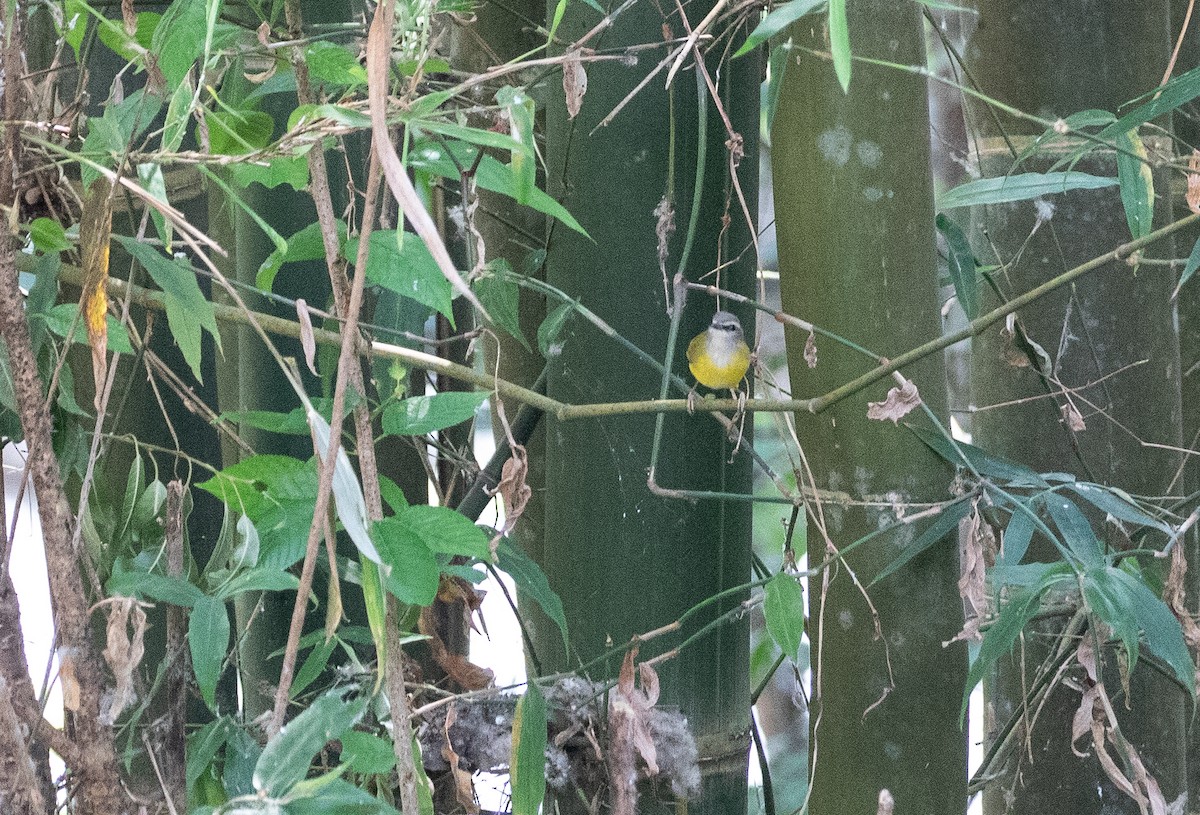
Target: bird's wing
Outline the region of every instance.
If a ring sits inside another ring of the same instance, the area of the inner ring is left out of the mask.
[[[702,332],[693,338],[690,342],[687,349],[686,356],[689,363],[694,363],[702,354],[704,350],[705,340],[705,333]]]

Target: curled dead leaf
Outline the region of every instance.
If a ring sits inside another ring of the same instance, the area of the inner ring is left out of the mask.
[[[57,649],[57,653],[59,664],[59,680],[65,709],[72,712],[78,712],[81,705],[81,687],[76,670],[76,648],[64,646]]]
[[[107,725],[113,724],[122,711],[135,701],[134,674],[144,654],[144,636],[147,626],[147,616],[136,599],[127,597],[115,597],[107,601],[106,645],[103,655],[115,678],[115,686],[105,710],[101,711],[101,721]],[[131,625],[133,630],[132,637],[127,631]]]
[[[984,521],[976,504],[971,515],[961,521],[959,527],[960,555],[960,577],[958,583],[964,606],[964,625],[961,631],[943,645],[961,640],[982,641],[981,626],[988,613],[986,566],[990,559],[994,561],[996,546],[995,536],[991,526]]]
[[[905,379],[903,385],[892,387],[883,401],[868,403],[867,418],[874,420],[890,420],[895,423],[921,404],[920,396],[915,383],[910,380]]]
[[[512,445],[510,458],[503,464],[500,481],[491,494],[499,495],[504,505],[505,519],[502,529],[489,542],[493,562],[497,561],[497,550],[500,539],[511,531],[523,513],[532,495],[532,488],[527,484],[528,468],[528,456],[525,447],[521,445]]]
[[[659,680],[653,667],[644,663],[637,666],[637,675],[641,680],[641,689],[635,686],[635,666],[638,650],[635,646],[627,652],[623,661],[617,685],[609,692],[608,730],[609,740],[607,761],[612,789],[612,811],[614,815],[637,815],[637,756],[641,757],[650,775],[658,775],[657,751],[651,733],[648,715],[659,697]]]
[[[418,624],[419,632],[429,638],[427,642],[434,660],[450,679],[466,690],[478,690],[492,686],[495,674],[489,669],[476,665],[461,655],[453,653],[447,648],[438,631],[437,623],[432,607],[427,607],[421,611]]]
[[[1062,418],[1067,427],[1074,432],[1081,432],[1087,429],[1082,416],[1074,404],[1068,401],[1062,405],[1061,410]]]
[[[295,304],[300,330],[300,338],[307,367],[314,376],[319,376],[315,365],[315,359],[316,349],[315,336],[308,306],[304,298],[297,298]]]
[[[457,801],[469,815],[478,815],[480,808],[473,789],[472,774],[460,767],[460,757],[453,747],[451,741],[450,730],[457,718],[457,713],[455,705],[451,703],[442,729],[443,739],[441,750],[442,755],[449,764],[454,783]]]
[[[567,110],[569,119],[574,119],[581,109],[583,99],[587,89],[587,77],[586,70],[580,58],[580,53],[576,48],[564,55],[562,66],[562,80]]]

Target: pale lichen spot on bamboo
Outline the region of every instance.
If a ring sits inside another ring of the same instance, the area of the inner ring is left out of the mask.
[[[817,138],[817,148],[826,161],[840,167],[845,166],[851,158],[851,149],[854,141],[853,136],[844,125],[840,124],[821,133]]]

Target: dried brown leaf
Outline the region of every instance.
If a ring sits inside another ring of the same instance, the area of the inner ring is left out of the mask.
[[[902,386],[891,387],[884,401],[868,403],[867,418],[874,420],[890,420],[895,423],[921,404],[919,392],[914,382],[906,379]]]
[[[1068,401],[1062,405],[1061,410],[1062,417],[1064,422],[1071,431],[1076,432],[1081,432],[1087,429],[1082,416],[1074,404]]]
[[[137,15],[134,6],[133,0],[121,0],[121,10],[125,32],[132,38],[137,32]]]
[[[136,695],[134,689],[134,674],[144,654],[144,636],[147,625],[147,615],[134,598],[116,597],[107,602],[106,646],[103,655],[115,678],[115,686],[106,708],[101,714],[103,724],[112,725],[125,708],[132,704]],[[127,631],[131,625],[133,629],[132,637]]]
[[[988,613],[986,567],[990,552],[993,558],[996,544],[993,530],[983,519],[976,504],[971,515],[960,522],[959,529],[960,551],[960,577],[958,583],[964,606],[964,625],[961,631],[943,645],[962,640],[980,641],[982,637],[980,628]]]
[[[306,302],[303,298],[297,298],[295,304],[300,331],[300,338],[307,367],[314,376],[318,376],[315,361],[316,347],[314,330],[311,320],[309,309]]]
[[[805,362],[810,369],[815,369],[817,366],[817,349],[815,339],[815,333],[811,331],[806,340],[803,354]]]
[[[493,562],[497,561],[497,551],[500,540],[512,530],[523,513],[532,495],[532,488],[527,484],[528,468],[528,455],[525,447],[518,444],[510,444],[511,455],[502,468],[500,481],[491,494],[500,496],[504,506],[505,518],[503,526],[489,542]]]
[[[270,33],[271,29],[270,24],[264,20],[256,30],[256,35],[259,43],[264,47],[268,47],[270,44]]]
[[[585,67],[581,61],[579,49],[573,49],[563,56],[562,71],[562,79],[566,105],[569,119],[574,119],[581,109],[582,103],[587,90],[587,76]]]
[[[453,748],[450,735],[450,729],[456,720],[457,714],[455,704],[451,703],[447,713],[442,731],[443,735],[443,742],[441,748],[442,755],[450,765],[450,769],[454,782],[457,801],[469,815],[478,815],[480,809],[473,786],[471,773],[460,768],[460,757]]]
[[[85,198],[80,230],[83,282],[81,291],[80,310],[86,330],[88,343],[91,350],[93,376],[95,385],[94,404],[98,412],[102,410],[107,370],[107,291],[111,229],[112,225],[111,184],[103,175],[92,183]]]
[[[81,687],[76,670],[76,649],[68,646],[59,647],[57,654],[59,662],[59,680],[65,709],[72,712],[78,712],[81,704]]]
[[[467,690],[478,690],[492,686],[495,674],[489,669],[476,665],[461,655],[453,653],[447,649],[438,631],[437,622],[432,607],[426,607],[420,614],[418,626],[420,632],[428,637],[427,643],[435,662],[446,674],[449,678]]]

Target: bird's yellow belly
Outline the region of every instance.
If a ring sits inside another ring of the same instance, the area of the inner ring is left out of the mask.
[[[689,354],[689,368],[696,380],[704,386],[714,389],[736,389],[745,375],[749,365],[749,350],[736,349],[726,360],[717,360],[705,353]]]

